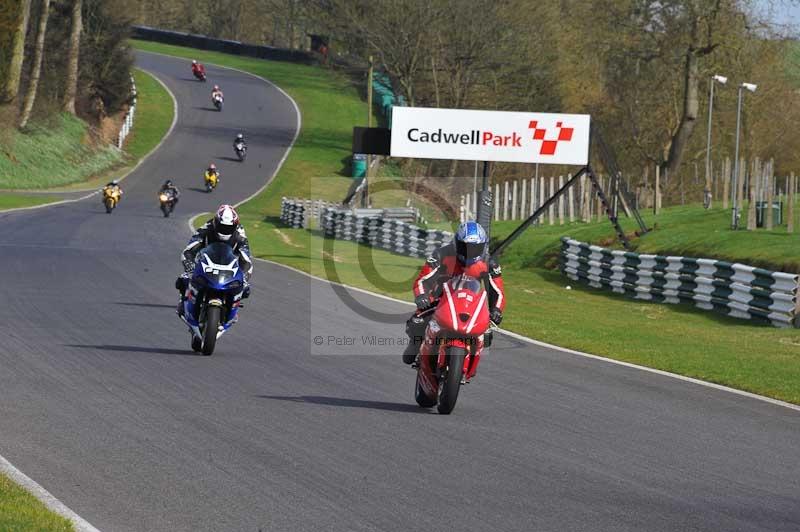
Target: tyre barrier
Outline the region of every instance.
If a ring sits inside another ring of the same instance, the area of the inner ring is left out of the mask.
[[[563,237],[560,255],[561,272],[571,279],[593,287],[606,289],[642,300],[664,303],[690,303],[700,309],[711,310],[733,317],[769,323],[778,327],[799,327],[798,310],[798,295],[800,276],[796,274],[771,271],[742,264],[710,259],[655,255],[607,249]]]
[[[293,228],[308,228],[309,224],[312,219],[319,219],[320,213],[324,207],[334,206],[337,204],[320,200],[315,200],[282,197],[280,218],[281,222]]]
[[[424,229],[403,220],[400,211],[405,212],[409,209],[349,209],[316,200],[305,200],[290,198],[282,198],[281,211],[281,222],[294,228],[307,228],[311,218],[318,216],[320,228],[326,237],[356,242],[407,256],[426,257],[452,239],[452,233],[445,231]]]

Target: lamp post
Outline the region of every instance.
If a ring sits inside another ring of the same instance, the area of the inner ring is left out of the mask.
[[[704,207],[708,210],[711,206],[711,190],[712,186],[711,167],[711,141],[712,119],[713,108],[714,88],[715,81],[724,86],[727,82],[727,77],[719,75],[715,75],[710,78],[710,86],[709,105],[707,139],[706,166],[706,175],[704,195]]]
[[[732,184],[732,213],[731,228],[734,230],[738,229],[739,213],[739,206],[737,202],[738,196],[738,182],[740,169],[739,166],[739,146],[741,119],[741,111],[743,95],[743,89],[753,92],[756,92],[757,85],[750,83],[742,83],[738,89],[737,120],[736,133],[734,170]]]

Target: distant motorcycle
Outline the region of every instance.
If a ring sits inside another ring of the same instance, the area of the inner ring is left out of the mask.
[[[207,193],[211,193],[216,187],[218,183],[218,179],[219,177],[217,173],[209,172],[205,172],[204,177],[205,189]]]
[[[213,353],[217,339],[223,334],[236,322],[244,287],[244,273],[240,267],[239,262],[231,247],[226,244],[217,242],[202,249],[198,254],[191,280],[187,289],[182,318],[189,327],[192,335],[191,346],[194,351],[209,355]]]
[[[175,197],[172,191],[167,190],[159,193],[160,207],[165,217],[169,217],[171,213],[174,209],[175,203]]]
[[[217,111],[222,111],[223,103],[223,99],[222,95],[218,94],[216,94],[212,96],[212,102],[214,105]]]
[[[103,189],[103,203],[106,209],[106,212],[110,214],[113,210],[118,204],[120,200],[121,194],[119,190],[120,189],[107,187]]]
[[[247,147],[245,143],[240,141],[241,142],[236,142],[234,146],[235,152],[241,163],[246,159],[247,151]]]
[[[415,400],[422,408],[436,406],[440,414],[450,414],[455,407],[461,385],[467,383],[476,373],[484,343],[484,335],[491,326],[486,293],[478,279],[465,275],[453,278],[443,285],[441,297],[433,311],[433,315],[426,330],[425,338],[420,348],[419,364],[415,388]]]

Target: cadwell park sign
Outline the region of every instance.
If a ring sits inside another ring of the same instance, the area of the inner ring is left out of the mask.
[[[427,108],[401,107],[393,107],[391,134],[391,157],[493,161],[551,164],[578,165],[588,165],[590,137],[590,115]]]

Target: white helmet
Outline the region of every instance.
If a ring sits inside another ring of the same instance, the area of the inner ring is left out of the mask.
[[[231,237],[235,234],[239,226],[239,218],[237,213],[233,207],[224,203],[218,209],[213,221],[213,228],[219,240],[225,242],[229,241]]]
[[[195,65],[197,64],[197,61],[196,60],[192,60],[192,64]]]

